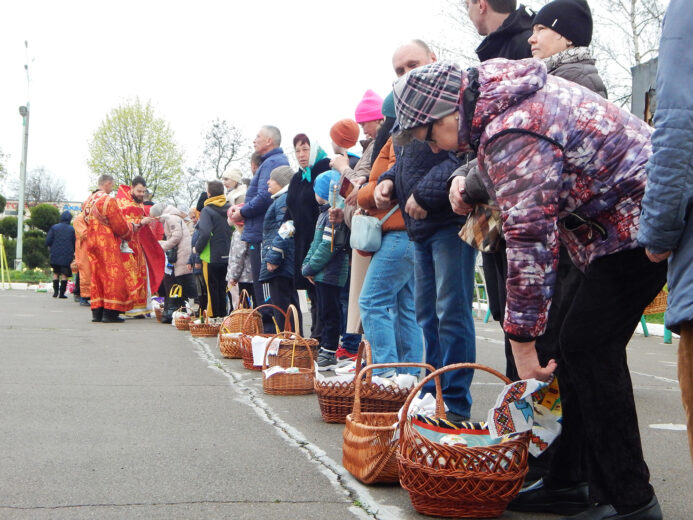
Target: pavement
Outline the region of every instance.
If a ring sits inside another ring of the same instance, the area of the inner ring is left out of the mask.
[[[396,486],[362,486],[341,467],[342,425],[323,423],[315,395],[288,397],[263,395],[260,373],[244,370],[241,361],[221,358],[214,338],[197,339],[153,320],[129,320],[123,324],[91,324],[89,311],[70,300],[56,300],[43,293],[0,290],[0,519],[184,519],[237,518],[309,519],[344,518],[423,519],[412,509],[407,492]],[[676,338],[673,345],[664,345],[660,337],[635,336],[628,349],[644,447],[654,486],[666,519],[683,520],[693,518],[693,477],[676,374]],[[504,366],[502,338],[498,324],[477,321],[477,361],[498,368]],[[482,418],[503,384],[481,373],[473,379],[474,418]],[[502,520],[549,519],[557,516],[504,512]]]

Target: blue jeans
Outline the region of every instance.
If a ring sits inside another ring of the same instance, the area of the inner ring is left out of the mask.
[[[359,301],[364,333],[372,346],[373,363],[421,362],[423,353],[422,332],[416,321],[416,314],[414,300],[414,243],[410,241],[405,231],[390,231],[384,233],[381,247],[373,256],[365,278]],[[404,368],[396,370],[402,373],[418,374],[420,369]],[[373,371],[377,374],[393,373],[393,369],[379,369]]]
[[[474,267],[476,251],[458,237],[458,227],[453,225],[441,229],[423,241],[415,243],[416,309],[418,323],[423,330],[426,352],[426,362],[437,368],[454,363],[475,362],[475,329],[472,314],[472,304],[474,285]],[[472,401],[470,392],[473,370],[458,370],[442,375],[441,380],[444,400],[451,411],[465,417],[470,415]],[[432,381],[423,387],[423,392],[429,392],[435,395],[435,387]]]

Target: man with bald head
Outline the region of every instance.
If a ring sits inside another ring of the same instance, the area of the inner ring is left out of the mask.
[[[392,169],[381,176],[375,192],[375,200],[379,207],[388,208],[396,200],[401,205],[408,234],[415,244],[416,315],[424,334],[426,361],[437,368],[454,363],[475,361],[475,334],[473,318],[471,313],[474,282],[475,251],[458,237],[459,230],[466,218],[453,213],[447,194],[447,179],[459,165],[459,158],[447,152],[433,153],[427,143],[414,141],[403,148],[396,146],[397,160]],[[442,378],[443,397],[450,410],[448,417],[454,420],[462,420],[470,417],[471,399],[469,388],[473,374],[469,371],[444,374]],[[396,49],[392,61],[396,76],[401,77],[411,70],[436,61],[436,56],[422,40],[412,40]],[[435,389],[432,383],[423,390],[434,394]]]

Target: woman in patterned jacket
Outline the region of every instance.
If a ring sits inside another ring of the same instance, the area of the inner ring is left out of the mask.
[[[579,85],[547,75],[545,63],[532,59],[511,62],[498,58],[464,72],[454,64],[443,61],[415,69],[398,81],[394,87],[401,142],[414,138],[428,142],[433,151],[477,152],[480,175],[489,193],[501,209],[503,230],[507,244],[507,300],[504,327],[509,336],[520,378],[549,379],[557,365],[553,359],[544,368],[538,362],[534,339],[543,333],[553,291],[560,242],[567,249],[575,265],[584,273],[568,310],[559,338],[561,377],[575,388],[575,400],[564,403],[564,427],[581,428],[586,441],[584,454],[566,443],[559,445],[546,484],[547,504],[569,504],[582,494],[584,486],[569,477],[583,456],[589,461],[589,493],[594,505],[579,515],[580,519],[661,519],[661,511],[649,479],[649,471],[643,457],[632,388],[625,351],[643,310],[665,284],[666,266],[650,263],[636,240],[641,202],[646,182],[645,166],[651,153],[650,128],[629,113]],[[459,199],[451,195],[453,206],[459,209]],[[558,465],[564,468],[560,476],[553,473]]]

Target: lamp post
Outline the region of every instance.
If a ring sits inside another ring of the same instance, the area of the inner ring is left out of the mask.
[[[20,181],[18,201],[18,212],[17,235],[15,265],[16,270],[22,270],[23,239],[24,217],[25,193],[27,156],[29,128],[30,105],[27,100],[26,106],[19,106],[19,112],[23,119],[23,133],[22,156],[20,167]],[[30,82],[28,64],[28,42],[25,40],[25,47],[27,51],[27,62],[24,67],[27,77],[27,85],[29,88]]]

